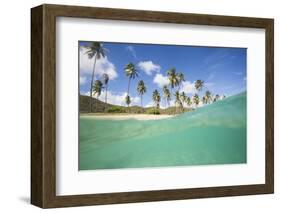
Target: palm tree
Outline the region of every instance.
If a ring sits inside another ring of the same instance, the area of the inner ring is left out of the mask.
[[[163,92],[164,96],[166,99],[166,103],[168,106],[169,107],[170,106],[171,94],[167,86],[165,85],[163,88]]]
[[[184,74],[180,72],[178,74],[177,72],[177,76],[179,83],[181,89],[182,83],[183,82],[185,81]]]
[[[102,57],[105,57],[107,49],[103,48],[103,44],[99,42],[88,42],[87,45],[82,46],[87,49],[86,50],[85,54],[87,54],[89,59],[95,58],[94,59],[94,61],[92,74],[90,88],[90,98],[91,96],[90,103],[90,111],[92,111],[92,104],[93,86],[94,78],[96,63],[96,61]]]
[[[137,77],[138,77],[138,72],[133,63],[130,63],[126,65],[124,69],[125,71],[126,76],[129,78],[127,93],[127,95],[130,99],[129,92],[131,79],[133,79]],[[128,99],[126,96],[126,102],[129,108],[130,100],[128,103],[127,100]]]
[[[212,100],[211,93],[208,89],[205,94],[206,103],[210,103]]]
[[[217,93],[215,97],[218,101],[220,97]]]
[[[155,104],[155,107],[154,114],[156,114],[156,108],[159,109],[159,105],[161,100],[161,98],[160,94],[157,89],[153,91],[152,98]]]
[[[180,96],[182,104],[182,111],[184,111],[184,105],[186,102],[187,97],[184,91],[180,94]]]
[[[179,104],[178,105],[182,110],[183,106],[182,104],[180,92],[177,90],[175,94],[175,105]]]
[[[109,75],[105,73],[103,75],[103,83],[105,86],[104,85],[105,89],[105,103],[107,103],[107,94],[109,79]]]
[[[176,70],[177,69],[173,68],[167,71],[167,74],[169,81],[171,89],[171,93],[172,93],[172,89],[177,86],[179,85],[180,81],[179,81],[180,79],[177,73],[176,74]]]
[[[202,99],[203,104],[207,104],[207,100],[206,96],[203,96]]]
[[[146,88],[143,80],[140,80],[138,83],[137,90],[139,95],[140,95],[141,101],[141,105],[143,108],[142,97],[145,92],[146,94]]]
[[[184,91],[182,93],[181,91],[180,97],[183,104],[187,101],[186,100],[187,97]]]
[[[167,73],[167,74],[169,81],[171,94],[173,94],[173,88],[179,85],[180,83],[180,76],[178,76],[177,72],[176,74],[176,69],[174,68],[172,68],[168,70]]]
[[[189,106],[192,104],[191,98],[187,96],[186,99],[186,101],[185,101],[188,107]]]
[[[219,100],[220,98],[221,97],[217,94],[216,94],[213,100],[215,102]]]
[[[200,80],[196,80],[195,83],[195,88],[198,92],[202,90],[204,86],[204,81]]]
[[[128,107],[129,107],[130,103],[131,103],[130,96],[127,95],[125,98],[125,101]]]
[[[98,99],[101,94],[101,93],[103,86],[102,82],[100,80],[96,80],[93,86],[93,95],[97,95],[97,100],[98,100]],[[96,103],[96,109],[98,105],[98,101],[97,102],[96,100],[97,105]]]
[[[198,94],[195,94],[193,97],[193,102],[196,106],[197,107],[200,101]]]

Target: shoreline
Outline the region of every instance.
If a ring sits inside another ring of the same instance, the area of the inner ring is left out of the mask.
[[[157,120],[171,118],[177,116],[175,115],[170,115],[164,114],[160,115],[146,114],[128,114],[124,113],[116,114],[94,113],[80,113],[80,116],[83,117],[91,117],[96,119],[109,120],[125,120],[129,119],[142,120]]]

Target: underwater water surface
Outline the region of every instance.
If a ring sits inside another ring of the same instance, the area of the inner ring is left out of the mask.
[[[123,120],[107,120],[97,119],[90,116],[80,116],[79,161],[79,170],[105,169],[128,168],[161,167],[220,164],[231,164],[246,163],[247,144],[246,137],[247,130],[246,115],[246,92],[245,92],[197,109],[191,112],[184,113],[172,118],[157,120],[148,120],[142,121],[133,119]]]

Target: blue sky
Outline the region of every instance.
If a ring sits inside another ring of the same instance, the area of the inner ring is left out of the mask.
[[[113,43],[102,42],[104,48],[108,50],[106,57],[97,61],[96,72],[96,79],[100,79],[103,73],[108,73],[110,77],[108,92],[108,102],[114,104],[125,105],[124,99],[126,94],[128,79],[125,75],[124,70],[125,65],[131,62],[135,64],[139,72],[139,77],[132,80],[130,90],[130,96],[132,100],[132,105],[140,105],[140,99],[136,90],[138,81],[143,79],[148,90],[143,97],[143,106],[152,106],[151,98],[153,90],[157,89],[161,94],[163,85],[167,84],[167,78],[166,74],[167,70],[174,67],[178,71],[184,73],[185,77],[185,81],[179,91],[185,91],[190,97],[196,92],[194,88],[194,81],[201,78],[205,83],[206,88],[215,94],[230,96],[241,92],[246,91],[246,58],[247,50],[244,48],[226,48],[189,46],[169,45],[141,44]],[[93,64],[93,59],[89,60],[84,49],[80,47],[80,94],[89,94],[90,82]],[[104,91],[99,99],[104,100]],[[80,46],[87,42],[79,42]],[[204,91],[198,94],[203,95]],[[161,105],[164,106],[164,100]]]

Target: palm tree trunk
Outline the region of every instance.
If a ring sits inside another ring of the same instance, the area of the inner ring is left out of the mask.
[[[92,76],[90,88],[90,112],[92,112],[92,102],[93,94],[92,96],[93,90],[92,92],[93,86],[94,75],[96,63],[97,55],[95,55],[94,63],[93,68]]]
[[[104,109],[104,113],[106,111],[107,107],[107,94],[108,86],[106,83],[105,90],[105,104],[106,102]]]
[[[129,96],[130,83],[131,79],[130,77],[129,79],[127,91],[127,95]]]
[[[167,109],[166,110],[168,111],[165,111],[169,114],[170,114],[168,109],[170,108],[170,104],[168,98],[166,99],[167,103]]]
[[[129,76],[129,79],[127,91],[127,96],[129,96],[129,92],[131,79]],[[129,109],[129,105],[128,103],[128,107]]]
[[[96,114],[98,111],[98,100],[99,100],[97,95],[96,102],[96,108],[95,106],[96,110]]]
[[[107,103],[107,86],[106,84],[105,91],[105,103]]]
[[[141,102],[142,112],[144,112],[142,100],[142,93],[141,95]]]
[[[172,98],[173,96],[172,85],[171,87],[171,92]],[[172,110],[173,114],[175,114],[175,112],[176,111]]]

